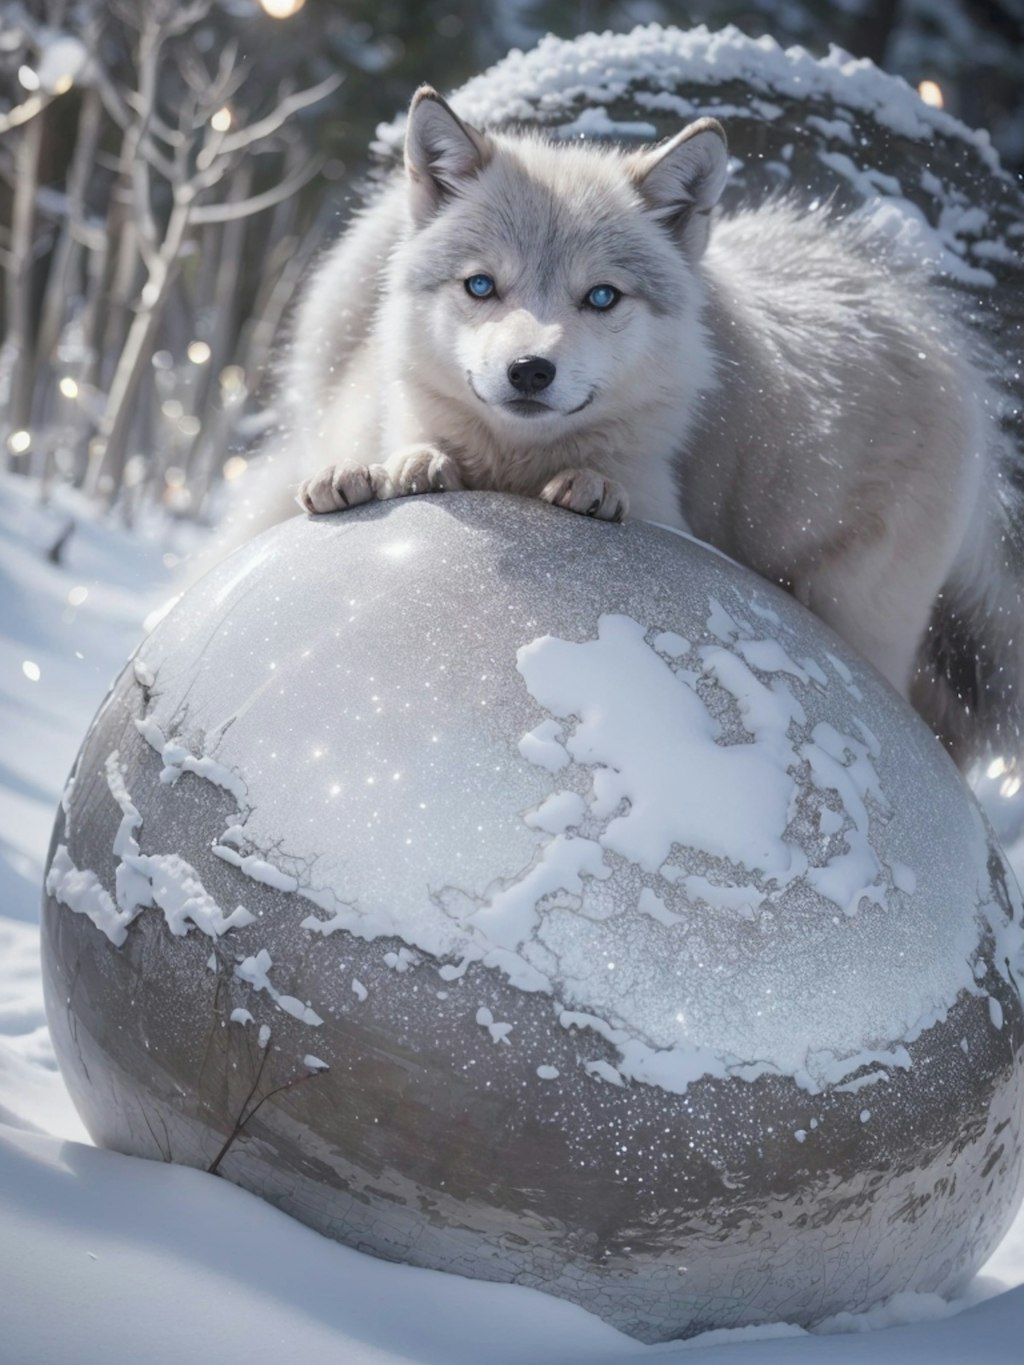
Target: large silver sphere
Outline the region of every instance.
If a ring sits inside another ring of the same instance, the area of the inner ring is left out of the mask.
[[[605,525],[514,497],[475,493],[418,498],[279,527],[239,552],[184,597],[117,682],[88,735],[57,821],[47,878],[43,960],[50,1026],[68,1085],[95,1140],[122,1151],[215,1169],[328,1235],[385,1258],[537,1287],[573,1300],[646,1341],[781,1318],[804,1323],[905,1290],[949,1292],[972,1273],[1002,1236],[1021,1197],[1021,908],[1018,892],[977,808],[937,741],[868,666],[782,592],[686,538],[645,524]]]

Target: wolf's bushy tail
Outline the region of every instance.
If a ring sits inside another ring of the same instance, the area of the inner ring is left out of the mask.
[[[920,650],[910,700],[937,733],[963,771],[988,756],[1024,763],[1024,464],[1013,440],[1007,440],[991,487],[986,491],[987,515],[971,537],[971,546],[938,597]]]

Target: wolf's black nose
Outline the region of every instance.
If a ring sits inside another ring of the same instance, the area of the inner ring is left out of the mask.
[[[524,356],[513,361],[508,368],[508,378],[513,387],[524,394],[532,394],[548,387],[555,377],[556,367],[550,360],[536,356]]]

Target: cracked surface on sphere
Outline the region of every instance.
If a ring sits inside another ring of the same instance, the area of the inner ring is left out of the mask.
[[[978,1267],[1012,1219],[1021,1190],[1021,907],[1010,873],[951,763],[921,723],[840,641],[779,591],[686,538],[643,524],[604,524],[513,497],[448,492],[285,525],[243,549],[184,597],[119,679],[87,737],[54,832],[44,915],[44,975],[52,1032],[69,1087],[95,1139],[118,1150],[215,1169],[329,1235],[382,1257],[540,1288],[571,1299],[646,1341],[777,1319],[805,1323],[906,1290],[949,1292]]]

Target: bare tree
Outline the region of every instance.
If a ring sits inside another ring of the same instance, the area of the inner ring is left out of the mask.
[[[147,0],[122,7],[121,18],[137,27],[135,89],[123,95],[101,70],[97,79],[105,107],[123,134],[120,179],[132,212],[122,231],[122,275],[132,273],[134,251],[141,266],[142,284],[133,305],[133,313],[111,377],[95,440],[91,444],[85,491],[111,498],[124,482],[130,432],[140,388],[176,277],[190,250],[197,250],[205,227],[233,224],[285,201],[319,171],[320,159],[311,156],[259,193],[237,192],[237,184],[252,173],[247,159],[275,141],[295,114],[324,98],[338,86],[341,76],[331,76],[308,90],[282,92],[274,109],[249,124],[236,127],[232,101],[237,106],[247,80],[234,43],[224,46],[211,69],[195,43],[173,41],[191,33],[209,9],[210,0],[181,5],[174,0]],[[172,62],[179,92],[173,124],[160,110],[161,68]]]
[[[7,379],[8,459],[12,463],[22,451],[15,435],[26,430],[30,424],[33,389],[32,269],[34,258],[38,177],[43,130],[43,115],[53,96],[44,92],[34,92],[0,118],[0,135],[16,135],[10,155],[10,177],[12,200],[10,237],[3,258],[5,277],[5,333],[1,368]]]
[[[181,510],[197,510],[217,477],[259,382],[258,375],[320,223],[300,191],[320,170],[302,115],[338,88],[340,74],[299,89],[276,50],[243,61],[232,33],[249,21],[208,0],[8,0],[0,62],[0,401],[8,467],[22,473],[69,479],[108,506],[117,501],[127,518],[142,497],[158,496]]]

